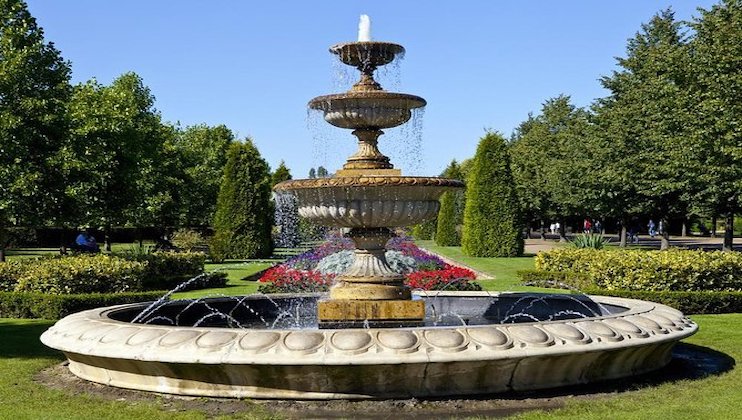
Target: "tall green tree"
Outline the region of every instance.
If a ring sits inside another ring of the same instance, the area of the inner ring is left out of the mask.
[[[664,221],[665,228],[661,247],[668,248],[668,223],[671,217],[685,217],[688,211],[688,192],[693,190],[695,179],[685,174],[693,149],[689,128],[693,115],[692,98],[689,94],[690,79],[688,47],[679,23],[675,21],[673,12],[668,9],[657,14],[632,38],[628,40],[626,58],[617,58],[620,69],[609,76],[601,79],[603,86],[611,92],[610,96],[599,101],[596,108],[601,155],[603,166],[602,194],[613,216],[620,218],[624,227],[638,214],[653,216]]]
[[[76,199],[80,224],[103,227],[106,237],[106,248],[110,249],[110,232],[112,227],[128,224],[142,225],[147,213],[148,200],[152,195],[158,181],[156,168],[160,165],[159,159],[169,132],[163,128],[159,114],[154,108],[154,98],[139,76],[133,73],[127,73],[114,80],[110,86],[104,86],[93,80],[76,87],[69,108],[72,127],[71,140],[63,153],[69,158],[63,160],[64,169],[71,181],[67,191]]]
[[[448,191],[443,194],[440,199],[440,209],[437,219],[437,226],[435,238],[436,243],[441,246],[461,246],[461,230],[463,223],[463,215],[465,203],[465,196],[464,191],[456,190],[458,191]],[[463,174],[459,165],[454,159],[442,174],[442,177],[453,179],[463,179]]]
[[[284,161],[282,160],[276,170],[272,173],[271,178],[271,186],[274,186],[279,183],[284,181],[291,180],[292,176]]]
[[[50,220],[63,222],[71,211],[64,197],[64,180],[54,162],[59,152],[67,132],[67,123],[64,110],[71,93],[69,65],[52,43],[45,41],[42,29],[28,11],[27,5],[22,0],[0,0],[0,261],[4,260],[6,229],[12,225],[37,226]]]
[[[522,227],[518,202],[510,168],[510,160],[505,139],[500,134],[489,132],[480,140],[467,181],[467,192],[462,239],[462,250],[466,255],[488,257],[521,255],[523,251]]]
[[[246,139],[244,143],[233,142],[227,153],[227,160],[218,197],[214,223],[215,233],[211,243],[212,256],[218,260],[226,258],[262,258],[270,256],[272,249],[271,231],[273,220],[273,211],[271,203],[271,179],[268,165],[250,139]]]
[[[742,19],[742,3],[738,0],[723,0],[708,10],[700,10],[701,15],[691,25],[696,33],[691,43],[693,86],[699,100],[698,112],[693,115],[693,129],[697,144],[692,153],[696,164],[691,172],[702,187],[696,189],[695,200],[708,210],[711,215],[724,215],[726,224],[723,250],[732,250],[734,214],[742,209],[742,97]]]
[[[529,115],[527,120],[521,123],[514,133],[509,149],[512,162],[513,175],[521,208],[526,220],[539,222],[543,236],[545,221],[557,219],[560,223],[560,239],[565,240],[566,217],[576,215],[591,215],[597,213],[595,192],[592,188],[591,177],[595,176],[594,160],[594,145],[592,139],[592,128],[588,112],[571,104],[570,96],[560,95],[545,102],[538,116]]]
[[[180,201],[180,224],[189,227],[203,227],[210,226],[214,219],[217,198],[227,158],[227,152],[230,146],[235,140],[233,132],[224,125],[213,126],[201,125],[188,126],[179,132],[176,138],[175,147],[180,157],[185,175]]]

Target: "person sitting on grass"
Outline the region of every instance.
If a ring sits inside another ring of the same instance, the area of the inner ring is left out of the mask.
[[[89,229],[84,230],[76,237],[75,243],[71,249],[82,252],[96,253],[101,251],[94,236],[90,233]]]

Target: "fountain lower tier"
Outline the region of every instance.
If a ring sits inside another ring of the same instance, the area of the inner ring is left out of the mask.
[[[202,302],[176,301],[151,312],[142,325],[129,322],[149,304],[135,304],[84,311],[63,318],[41,336],[42,343],[66,353],[71,372],[84,379],[117,387],[183,395],[252,398],[322,399],[403,398],[486,394],[510,391],[526,391],[620,378],[656,370],[669,363],[674,343],[695,333],[698,326],[678,311],[661,304],[613,297],[533,294],[491,294],[484,292],[428,292],[416,297],[426,305],[425,327],[384,329],[316,329],[317,295],[216,298]],[[181,326],[199,322],[199,327]],[[210,312],[218,309],[222,316]]]
[[[440,208],[438,199],[443,192],[463,187],[463,182],[442,178],[385,176],[361,176],[357,177],[337,177],[286,181],[275,186],[276,191],[294,194],[297,198],[299,214],[313,222],[323,225],[351,228],[347,234],[354,242],[356,248],[354,261],[347,271],[338,276],[330,292],[330,301],[320,303],[318,310],[323,327],[343,326],[360,326],[370,323],[374,325],[410,325],[421,322],[424,317],[424,307],[421,303],[410,300],[410,290],[404,284],[404,276],[392,270],[385,258],[385,244],[393,235],[388,227],[409,226],[434,218]]]

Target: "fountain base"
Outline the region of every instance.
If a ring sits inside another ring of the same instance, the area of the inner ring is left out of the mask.
[[[425,303],[421,300],[328,300],[318,302],[318,315],[320,328],[326,328],[357,327],[378,327],[421,326],[425,317]]]

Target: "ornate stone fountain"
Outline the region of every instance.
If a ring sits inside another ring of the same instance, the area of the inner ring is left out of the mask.
[[[658,369],[669,363],[675,343],[696,332],[698,326],[673,308],[650,302],[609,297],[526,293],[448,292],[411,293],[384,260],[383,246],[390,235],[389,227],[416,224],[437,214],[439,194],[448,189],[462,187],[459,181],[421,177],[403,177],[376,147],[382,129],[402,124],[426,101],[416,96],[385,92],[373,79],[373,69],[389,62],[403,50],[400,45],[366,41],[335,46],[331,50],[345,63],[359,67],[362,79],[347,93],[314,98],[308,106],[321,110],[329,123],[354,130],[360,148],[334,177],[283,182],[275,188],[298,196],[301,215],[322,224],[349,228],[357,247],[355,262],[330,292],[330,300],[319,294],[221,297],[134,304],[88,310],[63,318],[41,336],[42,343],[66,353],[71,373],[88,380],[112,386],[174,394],[229,397],[319,399],[356,398],[401,398],[481,394],[539,389],[626,377]],[[368,318],[368,328],[344,329],[339,326],[355,326]]]
[[[312,109],[322,111],[327,122],[337,127],[353,130],[352,134],[358,138],[358,149],[333,177],[285,181],[275,186],[273,190],[297,195],[300,216],[322,225],[350,228],[348,235],[356,245],[354,262],[331,289],[330,299],[319,303],[320,326],[384,325],[393,326],[420,324],[425,316],[423,300],[411,300],[410,290],[403,284],[404,276],[392,270],[385,259],[385,244],[392,235],[389,227],[410,226],[435,217],[439,208],[439,197],[447,190],[464,187],[461,181],[440,178],[403,176],[378,149],[378,139],[383,133],[382,129],[395,127],[405,123],[412,117],[412,111],[425,106],[427,101],[414,95],[384,91],[373,75],[377,68],[388,64],[405,51],[401,45],[385,42],[362,41],[335,45],[329,49],[342,63],[358,68],[362,77],[348,92],[317,97],[311,100],[308,106]]]

